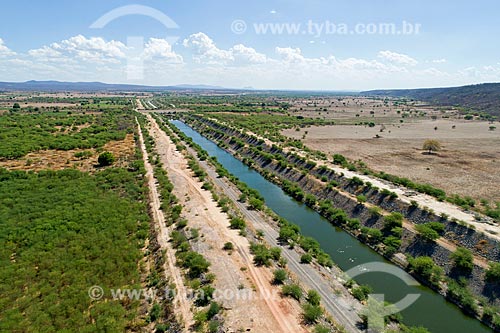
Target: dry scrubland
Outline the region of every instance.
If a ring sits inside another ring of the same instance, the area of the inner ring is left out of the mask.
[[[353,160],[361,160],[374,169],[410,179],[417,182],[428,183],[443,189],[451,194],[467,195],[477,199],[499,200],[500,196],[500,173],[498,167],[500,160],[500,129],[491,130],[490,126],[500,127],[498,123],[474,120],[470,121],[461,119],[455,111],[422,106],[395,105],[392,101],[380,108],[381,101],[362,99],[347,99],[346,106],[339,107],[345,102],[335,102],[336,106],[329,107],[326,111],[316,111],[322,104],[306,111],[302,103],[296,104],[291,113],[311,117],[320,117],[339,120],[339,125],[293,129],[284,130],[283,134],[292,138],[301,139],[308,147],[330,154],[339,153]],[[444,148],[435,155],[427,155],[422,149],[425,139],[437,139]],[[362,122],[373,122],[375,126],[346,125]],[[406,118],[401,118],[405,112],[409,112]],[[330,104],[324,101],[323,105]],[[408,109],[416,111],[403,111]]]
[[[397,121],[406,113],[413,118],[417,117],[446,116],[452,117],[457,115],[457,110],[450,108],[446,109],[432,106],[427,104],[413,101],[402,102],[397,100],[342,97],[335,98],[329,97],[298,100],[281,100],[281,102],[289,103],[291,106],[289,110],[295,115],[313,118],[320,118],[328,120],[333,119],[343,123],[355,123],[361,120],[370,120],[377,122],[381,120],[385,122],[390,121]]]

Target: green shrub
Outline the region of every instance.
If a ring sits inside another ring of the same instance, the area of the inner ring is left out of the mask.
[[[311,254],[307,253],[306,253],[301,256],[300,261],[303,264],[307,264],[311,263],[313,258]]]
[[[272,247],[269,251],[272,259],[276,261],[279,261],[281,257],[281,248],[277,247]]]
[[[304,321],[308,324],[312,324],[316,323],[321,316],[322,316],[323,312],[322,308],[319,306],[312,305],[308,303],[307,303],[302,306],[303,312]]]
[[[466,271],[471,271],[473,268],[473,256],[471,251],[467,249],[462,247],[458,247],[455,252],[452,253],[451,258],[453,260],[454,266],[455,267],[461,270]]]
[[[489,268],[486,272],[486,279],[491,282],[493,282],[500,283],[500,263],[493,262],[491,263],[490,264]]]
[[[316,325],[313,332],[316,333],[330,333],[331,331],[331,329],[329,327],[318,324],[319,325]]]
[[[435,264],[432,258],[425,256],[414,258],[409,258],[409,264],[408,268],[412,271],[428,281],[432,284],[437,286],[442,279],[444,273],[443,269]]]
[[[98,164],[101,166],[108,166],[112,165],[115,161],[115,159],[114,155],[110,152],[104,152],[100,154],[98,158]]]
[[[350,229],[355,230],[359,229],[361,225],[360,220],[355,218],[351,219],[349,219],[348,224],[347,224]]]
[[[257,210],[262,210],[263,208],[264,202],[261,200],[255,197],[251,197],[249,200],[249,205],[252,209]]]
[[[307,294],[307,302],[314,306],[318,306],[320,305],[321,297],[317,291],[315,290],[309,290]]]
[[[234,248],[234,246],[232,242],[226,242],[223,247],[223,250],[230,251],[232,251]]]
[[[392,212],[392,213],[384,217],[384,229],[389,230],[391,230],[396,227],[402,227],[403,223],[403,218],[404,218],[402,214],[397,212]]]
[[[278,269],[273,272],[273,284],[281,285],[282,284],[285,282],[288,276],[287,272],[283,269]]]
[[[433,229],[424,224],[420,225],[416,225],[416,227],[415,227],[420,236],[424,239],[428,241],[434,241],[440,237],[439,233],[437,232]]]
[[[250,246],[250,250],[251,252],[254,256],[254,264],[258,266],[270,266],[271,262],[272,256],[269,250],[265,245],[261,244],[252,243]]]
[[[365,203],[367,201],[367,197],[364,195],[358,195],[356,198],[358,203],[361,204]]]
[[[351,290],[352,295],[357,299],[360,301],[364,301],[368,299],[368,295],[373,291],[371,287],[367,285],[361,285],[357,287],[356,287]]]
[[[230,228],[233,229],[237,229],[242,230],[246,228],[246,224],[244,220],[240,218],[236,217],[232,217],[230,220]]]
[[[299,285],[295,284],[290,284],[292,285],[284,285],[282,288],[282,294],[287,297],[291,297],[299,301],[302,296],[302,290]]]

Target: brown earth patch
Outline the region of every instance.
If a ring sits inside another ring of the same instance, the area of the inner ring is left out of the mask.
[[[111,141],[107,143],[98,151],[95,149],[77,149],[65,151],[59,150],[44,150],[30,153],[20,159],[12,160],[0,160],[0,168],[5,168],[10,170],[37,171],[45,170],[49,169],[54,170],[60,170],[70,168],[74,168],[84,172],[93,172],[97,170],[97,161],[100,151],[108,151],[114,154],[116,161],[113,166],[122,167],[126,167],[133,156],[135,144],[133,134],[127,134],[124,140],[118,141]],[[89,151],[93,154],[88,158],[77,158],[74,154],[85,151]]]

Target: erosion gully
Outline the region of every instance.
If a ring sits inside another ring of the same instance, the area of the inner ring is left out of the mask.
[[[316,212],[305,205],[296,201],[283,192],[280,188],[215,144],[181,121],[172,121],[172,123],[199,145],[211,156],[215,156],[227,170],[253,188],[259,191],[265,199],[266,205],[276,213],[291,222],[300,226],[303,234],[314,238],[319,242],[322,248],[342,270],[346,271],[356,267],[363,271],[363,264],[375,262],[390,263],[383,257],[340,228],[334,226]],[[412,293],[421,295],[416,302],[401,312],[405,324],[413,326],[423,326],[427,328],[433,333],[474,333],[493,332],[489,328],[478,321],[463,314],[459,308],[444,299],[441,295],[422,285],[408,285],[399,278],[386,273],[372,272],[367,271],[355,278],[358,283],[371,285],[375,294],[383,294],[386,301],[395,303]],[[401,275],[409,275],[402,270],[398,268]]]

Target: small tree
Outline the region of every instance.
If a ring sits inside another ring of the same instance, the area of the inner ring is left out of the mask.
[[[115,158],[114,155],[110,152],[103,152],[103,153],[99,155],[98,160],[99,165],[102,166],[107,166],[111,165],[115,162]]]
[[[428,151],[429,154],[431,154],[440,150],[441,150],[441,145],[437,140],[433,140],[429,139],[424,142],[423,149]]]

